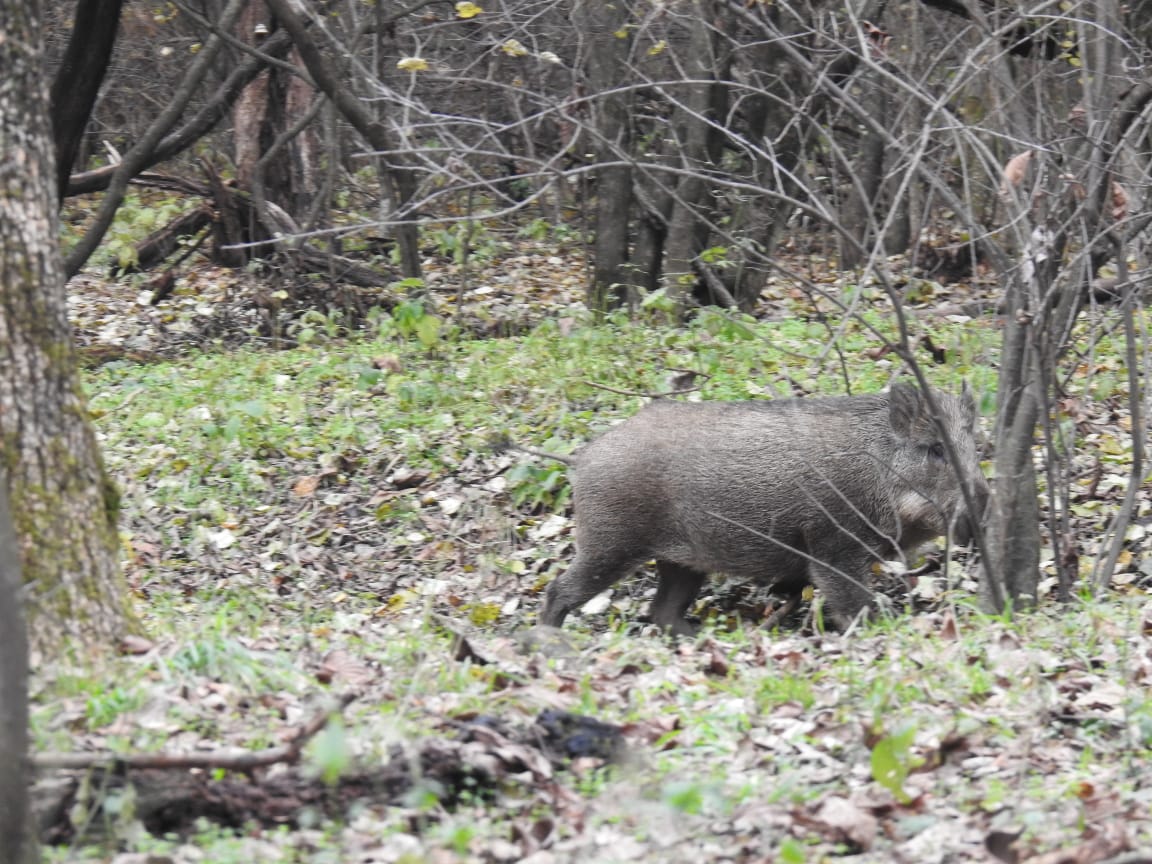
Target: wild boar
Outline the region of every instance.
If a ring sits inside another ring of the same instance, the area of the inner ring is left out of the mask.
[[[643,563],[655,558],[659,584],[650,610],[653,622],[679,635],[694,632],[684,617],[710,572],[754,579],[795,595],[810,582],[824,594],[827,620],[842,629],[873,604],[870,576],[874,562],[892,558],[954,528],[964,543],[972,520],[982,516],[989,492],[978,462],[976,406],[967,385],[960,397],[933,391],[938,413],[934,418],[922,393],[912,385],[896,384],[885,394],[783,400],[697,403],[657,400],[564,460],[571,465],[577,555],[569,568],[549,585],[539,620],[542,625],[560,626],[569,613]],[[971,514],[943,440],[947,434],[970,485]]]

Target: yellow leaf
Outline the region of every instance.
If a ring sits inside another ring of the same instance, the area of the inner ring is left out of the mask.
[[[1098,443],[1098,449],[1102,452],[1109,455],[1122,455],[1127,452],[1123,445],[1118,439],[1113,436],[1106,434],[1102,435]]]
[[[501,46],[501,50],[510,56],[523,56],[529,53],[527,48],[517,40],[513,38],[505,41]]]
[[[397,68],[406,71],[416,72],[420,71],[424,71],[429,68],[429,64],[425,59],[417,57],[406,57],[397,62]]]
[[[477,5],[471,2],[458,2],[455,6],[457,17],[464,19],[470,19],[482,13],[483,9]]]
[[[667,46],[666,40],[662,39],[654,45],[648,49],[647,54],[650,56],[655,56],[663,52]]]
[[[626,28],[622,28],[614,32],[614,36],[619,39],[624,39],[628,37],[628,32]]]

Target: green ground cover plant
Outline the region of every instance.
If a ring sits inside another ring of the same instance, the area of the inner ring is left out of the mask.
[[[652,588],[643,574],[625,582],[597,609],[575,617],[556,650],[524,651],[516,638],[534,619],[539,591],[572,557],[566,474],[489,448],[494,434],[565,453],[640,407],[644,394],[667,391],[669,370],[693,370],[700,392],[679,398],[763,398],[880,389],[900,368],[860,323],[791,319],[765,323],[708,311],[680,330],[615,318],[598,327],[578,317],[548,321],[520,338],[468,339],[445,317],[413,307],[380,319],[371,336],[280,351],[205,353],[175,362],[111,362],[86,381],[109,465],[122,486],[124,559],[149,638],[141,650],[88,673],[64,663],[40,670],[33,723],[39,750],[106,748],[125,753],[276,746],[282,733],[351,688],[359,695],[305,751],[301,770],[340,793],[342,778],[401,759],[425,766],[399,801],[353,803],[336,815],[303,805],[288,828],[251,825],[236,833],[204,821],[189,834],[152,838],[125,804],[101,828],[46,852],[50,861],[106,860],[113,850],[157,854],[175,861],[657,861],[982,860],[989,836],[1019,832],[1018,847],[1036,852],[1100,841],[1121,817],[1130,843],[1152,843],[1152,824],[1141,767],[1152,745],[1152,704],[1145,692],[1152,663],[1152,608],[1140,586],[1007,620],[982,615],[963,561],[916,584],[927,608],[843,636],[806,632],[801,621],[766,630],[744,601],[756,589],[716,580],[698,604],[705,626],[697,640],[670,641],[638,621]],[[934,385],[953,390],[967,377],[987,404],[994,383],[995,327],[978,319],[952,326],[924,325],[949,361],[924,367]],[[614,725],[625,743],[624,754],[532,761],[519,734],[556,709]],[[470,769],[455,786],[434,772],[443,747]],[[489,739],[465,737],[477,723],[490,723]]]

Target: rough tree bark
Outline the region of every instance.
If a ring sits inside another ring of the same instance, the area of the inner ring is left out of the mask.
[[[666,293],[684,314],[696,277],[695,263],[710,234],[707,222],[711,209],[708,173],[716,168],[724,136],[713,124],[723,122],[726,114],[728,72],[730,64],[730,48],[719,29],[724,22],[723,4],[710,0],[698,0],[694,5],[694,17],[689,57],[684,67],[693,82],[684,86],[685,95],[680,121],[682,132],[682,166],[686,171],[677,184],[665,248],[663,281]]]
[[[5,21],[6,37],[0,43],[0,173],[0,468],[5,470],[24,577],[30,590],[29,609],[37,624],[31,632],[37,647],[58,648],[68,636],[91,645],[108,644],[124,634],[133,619],[118,563],[118,493],[106,473],[81,390],[66,305],[65,287],[58,247],[54,151],[50,130],[47,87],[43,75],[42,17],[40,0],[0,0],[0,19]]]
[[[0,765],[6,766],[0,774],[0,862],[22,862],[35,860],[33,833],[29,830],[30,816],[28,801],[28,691],[27,687],[28,659],[27,636],[23,612],[22,588],[16,542],[13,532],[3,476],[0,471]]]
[[[840,266],[844,269],[856,268],[865,262],[865,249],[870,256],[875,239],[877,210],[884,177],[885,139],[874,130],[862,129],[855,164],[847,167],[848,175],[844,184],[845,198],[842,208],[841,221],[855,242],[846,242],[845,238],[840,239]],[[864,100],[876,117],[884,117],[884,93],[879,86],[871,86],[866,89]]]
[[[258,183],[265,197],[288,212],[297,222],[302,222],[316,193],[317,164],[318,160],[316,133],[309,127],[284,140],[276,152],[269,154],[272,144],[280,139],[296,119],[308,113],[314,90],[303,78],[282,68],[269,68],[248,86],[237,100],[233,110],[235,177],[239,189],[250,190]],[[264,2],[252,2],[242,15],[237,28],[238,39],[259,48],[273,22]],[[256,226],[248,226],[255,238],[261,233]],[[292,57],[289,62],[302,67],[298,57]]]
[[[1040,544],[1040,519],[1037,480],[1032,448],[1040,407],[1040,386],[1035,374],[1036,348],[1033,339],[1033,310],[1028,291],[1018,277],[1009,280],[1005,300],[1006,312],[997,397],[995,481],[989,505],[985,541],[985,577],[981,582],[989,606],[993,612],[1002,612],[1011,598],[1014,609],[1028,608],[1035,603],[1039,578]]]
[[[251,180],[262,151],[262,145],[268,142],[262,139],[261,131],[266,121],[269,84],[272,70],[266,69],[247,85],[232,106],[233,144],[233,154],[237,184],[244,189],[251,189]],[[267,31],[270,15],[263,2],[251,2],[241,15],[236,30],[237,39],[257,47]]]
[[[749,80],[756,80],[757,73],[766,77],[772,73],[756,92],[746,97],[742,107],[745,119],[747,139],[752,149],[749,157],[752,177],[761,186],[789,196],[798,194],[798,185],[793,178],[801,156],[803,146],[801,129],[790,121],[794,118],[771,95],[796,91],[799,77],[781,57],[774,38],[763,38],[758,29],[749,33],[748,41],[754,43],[735,60],[741,73]],[[730,250],[729,254],[741,264],[733,279],[733,293],[742,310],[753,310],[769,274],[764,262],[772,259],[793,208],[779,198],[765,195],[751,197],[739,206],[733,216],[732,235],[755,241],[755,246]],[[779,25],[773,18],[779,17],[779,6],[764,6],[756,10],[775,33]]]
[[[383,154],[389,154],[385,159],[386,166],[382,171],[382,187],[393,188],[396,209],[402,211],[415,195],[416,182],[412,172],[394,152],[392,137],[387,128],[373,117],[368,107],[343,83],[332,68],[338,65],[331,58],[342,53],[334,49],[325,54],[312,36],[303,16],[304,11],[291,0],[268,0],[268,5],[284,28],[291,36],[301,59],[316,86],[330,99],[340,113],[372,147]],[[422,275],[416,226],[415,222],[407,222],[396,227],[396,236],[401,258],[401,271],[406,278],[418,278]],[[316,36],[322,39],[321,28],[316,28]]]
[[[51,87],[51,117],[56,150],[58,201],[63,200],[83,135],[111,58],[118,30],[123,0],[77,0],[72,32],[66,51]]]
[[[625,79],[625,54],[628,42],[615,34],[627,24],[630,9],[624,2],[609,3],[602,0],[585,0],[576,4],[573,18],[585,41],[584,61],[589,94],[597,96],[593,147],[600,163],[623,163],[628,159],[631,146],[630,95],[621,89]],[[587,296],[587,306],[599,314],[629,301],[628,281],[629,216],[632,194],[632,170],[626,163],[599,167],[596,172],[596,206],[593,273]]]

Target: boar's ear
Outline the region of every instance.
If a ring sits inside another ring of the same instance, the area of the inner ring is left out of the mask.
[[[911,385],[900,383],[895,383],[889,389],[890,422],[894,431],[903,436],[910,436],[922,413],[922,398],[919,390]]]
[[[977,418],[977,410],[973,392],[968,381],[965,379],[962,386],[961,397],[961,404],[966,416],[970,422],[974,423]]]

